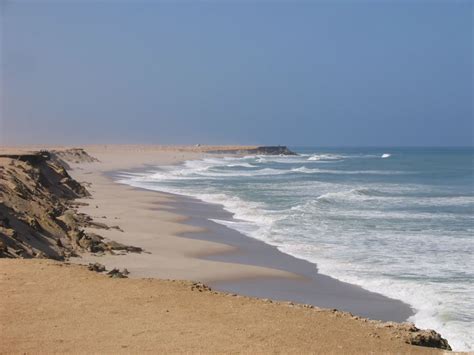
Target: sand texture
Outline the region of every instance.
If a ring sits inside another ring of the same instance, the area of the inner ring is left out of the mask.
[[[400,326],[367,321],[342,313],[213,292],[200,285],[184,281],[171,281],[152,279],[114,279],[89,271],[84,267],[45,260],[0,259],[0,312],[1,316],[0,343],[0,353],[33,353],[39,352],[56,353],[140,353],[144,352],[165,353],[173,352],[232,353],[339,353],[434,353],[440,350],[406,344],[412,337],[412,332]]]
[[[35,178],[38,167],[34,166],[32,175],[24,174],[32,168],[11,155],[27,154],[44,147],[0,148],[0,154],[11,156],[0,158],[2,190],[1,211],[10,213],[8,221],[2,220],[1,230],[7,243],[18,240],[18,245],[8,245],[0,259],[0,352],[59,352],[63,353],[172,352],[306,353],[310,352],[378,353],[382,352],[401,353],[436,352],[440,350],[410,344],[448,348],[447,342],[434,332],[417,330],[413,325],[370,321],[342,312],[211,291],[201,283],[237,282],[245,280],[286,280],[287,285],[309,285],[308,276],[299,272],[300,268],[278,267],[295,262],[255,244],[255,253],[266,256],[268,263],[236,262],[229,260],[214,260],[206,256],[231,254],[244,245],[217,238],[188,238],[190,234],[207,235],[210,226],[188,223],[193,218],[178,206],[184,202],[175,195],[133,188],[114,182],[110,177],[110,172],[179,163],[184,160],[202,158],[214,151],[232,154],[256,147],[172,147],[136,146],[87,146],[87,157],[77,150],[64,151],[64,147],[53,147],[48,151],[54,151],[54,185]],[[326,299],[333,297],[329,290],[350,301],[352,294],[363,300],[366,291],[351,285],[317,279],[306,292],[323,289]],[[109,270],[126,268],[130,273],[127,278],[110,278],[78,264],[101,263]],[[381,301],[380,306],[394,304],[391,300],[378,297],[366,299],[364,308]],[[16,185],[26,187],[18,198]],[[25,225],[19,238],[16,224]],[[65,222],[64,213],[74,217]],[[20,222],[10,223],[11,216]],[[50,256],[63,261],[47,260]],[[54,255],[46,255],[52,249]],[[62,193],[68,195],[57,198]]]

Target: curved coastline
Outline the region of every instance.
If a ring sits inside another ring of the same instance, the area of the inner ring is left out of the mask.
[[[205,241],[225,245],[225,249],[197,253],[193,256],[200,259],[219,262],[254,266],[283,271],[289,274],[284,276],[264,275],[250,275],[229,279],[208,280],[205,282],[217,290],[250,296],[308,304],[324,308],[337,309],[375,320],[403,322],[415,313],[409,304],[366,290],[359,286],[344,282],[318,272],[317,265],[282,252],[275,247],[264,242],[245,235],[238,231],[212,221],[214,219],[233,220],[233,214],[227,211],[220,205],[208,203],[190,196],[181,195],[140,187],[132,187],[171,196],[165,205],[179,215],[183,216],[181,223],[197,229],[176,234],[176,237]],[[105,175],[116,183],[123,172],[146,173],[152,166],[148,165],[137,168],[107,171]],[[301,277],[288,277],[290,273]]]
[[[86,186],[92,196],[86,199],[78,199],[75,205],[77,212],[89,216],[98,225],[106,225],[110,228],[88,227],[83,232],[98,233],[107,240],[143,247],[144,252],[140,254],[122,252],[106,254],[82,253],[80,258],[70,258],[70,262],[76,264],[101,263],[109,269],[118,268],[128,268],[131,279],[165,280],[189,280],[200,281],[213,286],[214,290],[229,290],[222,295],[236,296],[235,300],[245,300],[298,307],[314,308],[302,302],[317,304],[317,312],[329,313],[338,318],[353,320],[369,328],[381,329],[385,327],[397,335],[389,341],[445,348],[446,341],[436,332],[420,330],[411,324],[382,323],[359,317],[364,311],[350,309],[355,315],[333,310],[334,300],[343,306],[337,306],[341,311],[346,310],[342,298],[354,304],[354,291],[361,291],[360,304],[372,313],[365,316],[375,319],[403,321],[409,314],[403,315],[404,311],[412,313],[410,307],[402,302],[366,291],[357,286],[342,282],[320,274],[319,283],[315,283],[304,272],[316,273],[316,265],[280,252],[274,247],[225,227],[225,243],[221,231],[213,229],[223,227],[208,218],[231,218],[230,213],[217,206],[183,196],[134,187],[113,181],[111,173],[147,171],[153,167],[178,164],[188,160],[207,158],[206,152],[192,147],[134,146],[87,146],[87,151],[99,160],[85,164],[77,161],[71,161],[70,168],[72,178]],[[303,291],[307,291],[314,296],[316,291],[332,303],[324,305],[320,296],[316,302],[299,298]],[[179,207],[179,202],[184,202],[189,209],[195,203],[197,214]],[[347,287],[334,289],[331,284],[320,282],[329,280]],[[264,295],[256,294],[255,290],[270,292],[274,302]],[[351,335],[355,334],[352,328],[335,329]],[[282,283],[292,294],[277,294],[282,288]],[[426,343],[424,339],[432,340],[441,339],[442,343]],[[385,315],[375,312],[373,308],[380,308]],[[294,272],[284,270],[289,264]],[[234,294],[235,286],[242,296]],[[296,300],[292,302],[277,302],[281,300]],[[364,344],[372,339],[370,333]],[[244,295],[261,297],[255,299]],[[332,322],[328,329],[334,329]],[[216,242],[209,239],[218,237]],[[219,258],[231,258],[224,261]]]

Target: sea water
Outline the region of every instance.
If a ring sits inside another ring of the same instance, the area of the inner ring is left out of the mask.
[[[445,336],[455,350],[474,350],[474,169],[474,150],[470,148],[385,148],[351,149],[295,148],[299,156],[273,156],[211,157],[200,160],[187,161],[180,165],[159,167],[143,173],[123,173],[120,181],[134,186],[192,196],[207,202],[220,204],[235,215],[233,221],[215,221],[277,247],[284,252],[315,263],[320,272],[410,304],[416,312],[411,319],[418,327],[435,329]]]

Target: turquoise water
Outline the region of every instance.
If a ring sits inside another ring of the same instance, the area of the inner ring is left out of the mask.
[[[316,263],[320,272],[406,302],[413,306],[416,312],[412,319],[419,327],[435,329],[445,336],[455,350],[474,350],[474,306],[473,264],[474,240],[474,152],[472,148],[440,149],[377,148],[357,149],[293,148],[300,156],[257,156],[217,158],[211,157],[174,166],[160,167],[141,174],[122,173],[122,182],[135,186],[193,196],[208,202],[223,204],[224,208],[235,214],[236,221],[216,221],[275,246],[284,252]]]

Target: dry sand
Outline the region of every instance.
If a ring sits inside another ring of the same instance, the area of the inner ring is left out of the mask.
[[[405,344],[402,335],[391,328],[360,320],[338,313],[283,304],[266,302],[262,300],[211,292],[193,287],[191,282],[150,279],[113,279],[89,271],[84,267],[45,260],[0,259],[0,327],[0,353],[141,353],[145,352],[162,353],[192,352],[211,353],[358,353],[441,353],[438,350]]]
[[[83,267],[42,260],[0,260],[0,352],[81,352],[86,353],[145,352],[359,352],[429,352],[434,350],[405,344],[406,334],[396,327],[388,328],[339,313],[278,304],[241,296],[233,297],[218,293],[193,291],[190,282],[139,279],[144,277],[203,281],[234,280],[264,277],[269,278],[302,279],[302,275],[268,267],[203,259],[197,256],[232,250],[231,246],[211,241],[176,237],[187,232],[204,232],[206,230],[183,223],[187,217],[172,209],[173,195],[137,189],[115,183],[103,173],[110,171],[125,170],[151,165],[174,164],[183,160],[204,157],[209,147],[116,146],[90,146],[85,149],[101,161],[99,163],[71,164],[71,175],[80,182],[87,182],[93,198],[83,200],[89,206],[81,207],[81,211],[110,226],[117,225],[124,231],[114,229],[94,231],[113,240],[141,247],[149,253],[95,256],[85,255],[73,262],[99,261],[110,269],[114,267],[127,268],[134,279],[113,279],[88,271]]]
[[[82,199],[90,206],[80,207],[81,211],[108,225],[119,225],[123,232],[115,229],[94,231],[107,238],[143,248],[147,253],[118,256],[108,255],[97,257],[85,255],[80,259],[72,260],[80,263],[99,262],[110,268],[116,267],[127,268],[133,277],[152,277],[203,281],[218,280],[227,280],[247,277],[270,276],[301,277],[290,273],[268,268],[232,263],[225,263],[195,258],[200,255],[222,252],[230,249],[230,247],[219,243],[175,237],[181,233],[202,231],[204,230],[181,223],[188,218],[172,210],[167,204],[173,200],[173,195],[139,189],[113,182],[104,172],[130,169],[150,165],[156,166],[174,164],[184,160],[203,157],[207,148],[202,147],[180,148],[122,146],[108,146],[106,147],[86,147],[89,153],[101,162],[76,165],[72,164],[71,175],[80,182],[88,182],[93,199]]]

